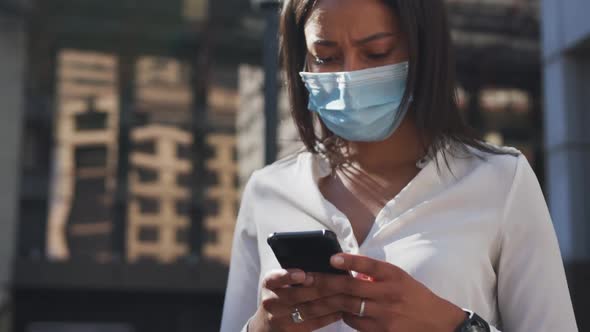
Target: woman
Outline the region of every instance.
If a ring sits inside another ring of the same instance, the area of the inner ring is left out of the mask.
[[[559,332],[577,331],[557,241],[538,182],[525,158],[517,150],[491,147],[477,140],[462,121],[456,103],[451,45],[443,0],[286,0],[281,17],[282,56],[287,75],[293,116],[307,150],[254,173],[245,190],[237,224],[221,331],[352,331],[449,332],[458,331]],[[282,271],[265,239],[271,232],[329,229],[336,233],[345,252],[331,258],[333,267],[358,272],[357,277],[326,275],[294,270]]]

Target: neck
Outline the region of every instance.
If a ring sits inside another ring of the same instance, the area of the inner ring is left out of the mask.
[[[394,173],[401,168],[415,165],[418,160],[424,157],[425,151],[425,147],[420,137],[413,117],[409,114],[405,118],[400,126],[390,137],[385,140],[377,142],[350,142],[348,145],[349,150],[348,152],[352,167],[359,169],[369,174],[382,175],[386,175],[389,173]]]

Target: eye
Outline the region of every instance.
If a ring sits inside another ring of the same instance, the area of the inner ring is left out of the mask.
[[[383,59],[387,57],[391,54],[391,51],[386,51],[388,52],[378,53],[372,53],[367,55],[368,58],[374,60],[378,60]]]
[[[334,61],[335,59],[335,57],[330,57],[322,58],[315,56],[314,59],[314,64],[319,65],[324,65]]]

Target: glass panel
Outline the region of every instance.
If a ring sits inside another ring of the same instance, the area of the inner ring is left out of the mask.
[[[57,98],[55,126],[55,144],[53,152],[53,167],[51,176],[50,197],[47,243],[47,254],[51,260],[92,259],[107,262],[111,257],[112,210],[113,196],[115,188],[117,160],[117,142],[119,119],[117,69],[117,60],[115,56],[108,54],[67,49],[59,52],[57,63]]]
[[[190,66],[176,59],[164,57],[143,56],[137,60],[136,69],[134,118],[140,121],[132,130],[130,135],[132,146],[130,155],[129,188],[127,255],[130,262],[134,262],[150,260],[162,263],[174,262],[189,254],[190,248],[187,241],[179,241],[177,236],[178,232],[187,232],[190,226],[190,219],[187,211],[179,211],[178,206],[191,200],[190,178],[193,168],[190,158],[193,138],[190,128],[192,117],[191,111],[193,99],[190,83]],[[178,178],[189,179],[181,182]]]

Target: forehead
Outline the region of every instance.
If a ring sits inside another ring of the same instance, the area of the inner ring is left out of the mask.
[[[367,36],[376,32],[396,32],[398,28],[398,18],[391,8],[385,4],[382,0],[318,0],[313,8],[305,25],[305,33],[307,37],[336,38],[340,35],[345,34],[353,38],[362,38]]]

